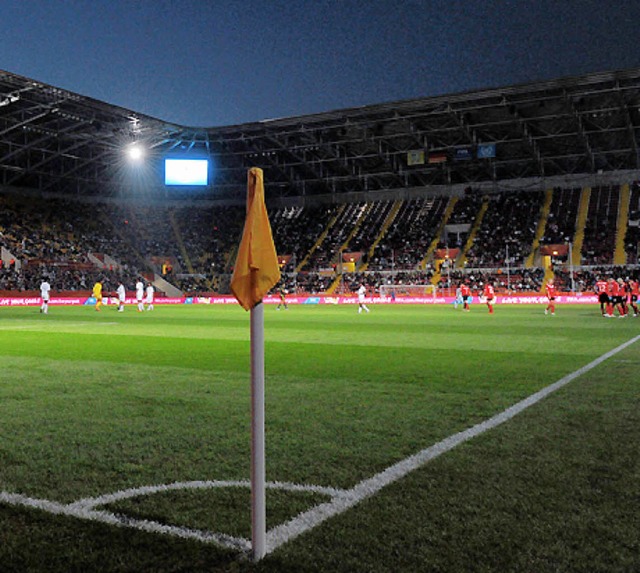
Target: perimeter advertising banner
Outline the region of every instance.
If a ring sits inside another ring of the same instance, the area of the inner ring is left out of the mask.
[[[451,304],[455,303],[455,297],[434,297],[429,295],[419,297],[405,296],[387,297],[375,296],[366,298],[367,304],[408,304],[441,305]],[[158,297],[154,299],[154,305],[198,304],[219,305],[228,305],[238,304],[234,296],[212,296],[210,297],[194,297],[180,298]],[[298,305],[296,304],[315,305],[330,304],[334,305],[345,304],[358,304],[358,299],[355,295],[317,296],[292,296],[286,297],[287,304]],[[508,296],[497,296],[494,304],[547,304],[547,297],[540,295],[512,295]],[[559,304],[598,304],[597,295],[590,293],[576,293],[557,296],[555,301]],[[0,307],[40,306],[42,300],[38,297],[2,297],[0,301]],[[95,305],[95,299],[91,297],[74,298],[70,297],[51,298],[49,306],[70,306],[81,305],[90,306]],[[270,296],[263,298],[263,303],[276,305],[281,302],[279,296]],[[117,299],[110,297],[102,302],[107,305],[117,305]],[[127,298],[125,304],[129,306],[135,306],[138,302],[133,298]],[[473,297],[472,304],[483,304],[482,300],[478,297]]]

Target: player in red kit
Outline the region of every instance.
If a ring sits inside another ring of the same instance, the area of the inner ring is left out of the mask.
[[[490,314],[494,313],[493,307],[493,303],[495,298],[495,294],[494,289],[492,284],[487,282],[484,288],[483,295],[485,299]]]
[[[549,279],[545,287],[545,293],[548,300],[548,304],[545,310],[545,316],[550,310],[551,315],[555,315],[555,308],[556,290],[552,280],[553,279]]]
[[[608,304],[609,304],[609,296],[607,290],[607,282],[601,278],[597,280],[595,285],[595,289],[598,299],[600,305],[601,311],[602,316],[605,317]]]
[[[634,312],[633,316],[636,317],[638,316],[638,308],[637,304],[638,298],[640,294],[640,283],[636,280],[632,278],[628,282],[630,293],[630,305]]]
[[[607,308],[607,317],[613,317],[615,308],[618,308],[619,318],[624,317],[624,307],[622,300],[623,291],[620,287],[620,283],[611,277],[608,281],[608,287],[607,291],[609,296],[610,301]]]
[[[469,300],[471,297],[470,287],[466,284],[462,284],[460,287],[461,295],[463,302],[463,311],[470,311],[469,302]]]
[[[607,281],[607,293],[609,300],[607,304],[606,316],[611,319],[613,316],[614,307],[618,292],[617,282],[611,276]]]
[[[622,317],[626,317],[628,313],[628,308],[627,303],[630,290],[626,282],[622,278],[618,278],[618,300],[620,316]]]

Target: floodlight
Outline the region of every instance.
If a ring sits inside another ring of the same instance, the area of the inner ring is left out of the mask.
[[[143,150],[139,145],[133,144],[128,149],[128,155],[131,160],[137,161],[141,159],[142,159],[143,155],[144,155]]]

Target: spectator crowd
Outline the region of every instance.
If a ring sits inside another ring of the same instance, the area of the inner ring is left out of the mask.
[[[535,235],[541,224],[544,191],[494,191],[489,194],[469,190],[454,202],[450,196],[436,195],[413,199],[287,206],[269,210],[273,234],[283,273],[282,286],[289,292],[324,293],[334,285],[351,292],[363,283],[373,290],[384,284],[428,284],[434,279],[440,287],[453,287],[461,280],[479,289],[489,279],[500,289],[522,292],[541,290],[544,274],[541,251],[532,252]],[[125,202],[17,196],[9,193],[0,195],[0,291],[34,291],[45,277],[56,291],[87,291],[98,278],[115,285],[120,281],[133,285],[139,275],[156,273],[185,293],[227,292],[245,216],[244,206],[158,202]],[[592,289],[595,276],[613,268],[620,195],[617,185],[591,189],[580,264],[570,278],[568,256],[555,257],[552,262],[558,283],[580,290]],[[540,246],[569,244],[574,239],[583,190],[556,188],[540,237]],[[637,265],[640,248],[640,209],[640,188],[633,183],[630,196],[631,223],[622,238],[628,263]],[[443,249],[456,255],[444,265],[437,258]],[[536,261],[534,268],[526,268],[527,259]]]

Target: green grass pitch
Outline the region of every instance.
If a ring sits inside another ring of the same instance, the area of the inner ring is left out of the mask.
[[[351,508],[290,540],[255,565],[235,550],[210,543],[124,527],[0,501],[0,571],[323,572],[612,572],[640,571],[640,374],[640,339],[511,420],[447,452]],[[0,491],[63,505],[134,488],[206,480],[243,481],[250,477],[250,399],[249,314],[237,306],[160,306],[149,312],[52,307],[45,317],[35,308],[0,308]],[[357,315],[356,306],[293,306],[285,312],[265,307],[267,481],[346,490],[433,444],[493,416],[640,334],[640,319],[603,319],[595,306],[559,307],[555,317],[543,315],[543,306],[497,307],[493,317],[477,304],[469,314],[448,306],[373,306],[370,314]],[[250,492],[245,486],[209,489],[178,489],[108,501],[101,509],[124,518],[250,539]],[[323,491],[269,490],[267,494],[267,528],[272,528],[327,500]]]

